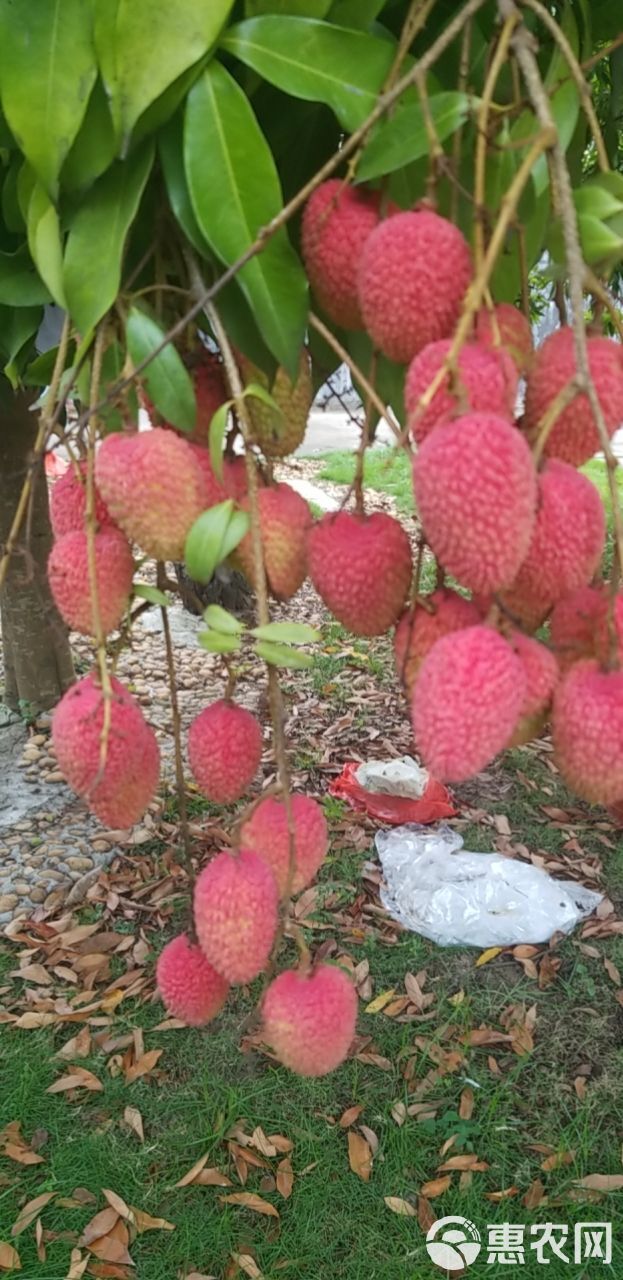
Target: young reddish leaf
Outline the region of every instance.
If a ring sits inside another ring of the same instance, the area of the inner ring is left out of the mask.
[[[372,1168],[372,1152],[368,1143],[362,1135],[351,1129],[348,1133],[348,1151],[350,1168],[356,1175],[366,1182],[370,1179]]]
[[[249,1209],[256,1213],[270,1216],[279,1217],[278,1210],[271,1204],[263,1199],[258,1195],[248,1192],[240,1192],[218,1197],[221,1203],[240,1205]]]

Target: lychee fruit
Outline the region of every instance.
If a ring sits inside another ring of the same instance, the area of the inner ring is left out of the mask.
[[[246,384],[257,383],[268,391],[277,405],[277,409],[251,394],[246,399],[253,436],[253,441],[267,458],[285,457],[296,450],[304,438],[313,397],[312,373],[309,354],[304,347],[300,356],[297,379],[293,384],[285,368],[279,367],[271,387],[265,374],[244,356],[239,359]]]
[[[274,875],[267,863],[255,853],[244,849],[236,856],[228,852],[221,852],[203,869],[196,883],[194,897],[194,917],[198,940],[207,959],[229,983],[249,983],[262,972],[268,961],[276,932],[278,909],[278,890]]]
[[[188,751],[191,770],[200,790],[214,803],[227,804],[239,799],[252,782],[261,761],[262,747],[262,731],[259,722],[247,709],[223,698],[204,708],[191,723],[188,739]]]
[[[523,427],[530,434],[538,434],[539,424],[557,396],[576,374],[576,361],[573,331],[568,325],[549,335],[537,350],[527,382]],[[557,417],[544,445],[544,453],[574,466],[580,466],[591,458],[602,446],[588,397],[583,393],[576,395],[570,403]],[[588,336],[587,341],[589,367],[610,437],[623,421],[623,363],[620,344],[602,336]]]
[[[520,375],[525,373],[531,364],[534,352],[532,330],[529,322],[524,313],[510,303],[504,302],[495,305],[492,312],[486,307],[481,308],[477,313],[475,320],[475,332],[479,342],[497,350],[503,349],[512,359]]]
[[[551,613],[550,624],[551,640],[561,671],[566,672],[572,664],[580,659],[596,657],[596,631],[607,607],[606,596],[602,586],[582,586],[562,597],[555,605]]]
[[[247,489],[245,463],[243,457],[223,458],[223,476],[222,481],[218,479],[213,469],[208,449],[204,445],[190,444],[190,448],[200,473],[200,491],[202,510],[223,502],[229,498],[238,501],[245,496]]]
[[[145,409],[153,425],[163,427],[173,431],[189,443],[208,445],[211,422],[215,412],[228,398],[223,366],[219,356],[206,348],[201,350],[193,359],[192,377],[196,401],[196,417],[195,426],[191,432],[180,430],[164,420],[147,394],[143,393],[142,400]]]
[[[121,682],[111,677],[112,693],[104,766],[101,761],[101,746],[104,721],[104,694],[91,673],[70,687],[55,709],[52,721],[52,739],[59,767],[74,791],[86,800],[88,807],[103,823],[113,828],[129,828],[139,820],[154,797],[159,777],[159,749],[153,729],[147,724],[138,705]]]
[[[442,636],[433,646],[423,661],[416,683],[412,705],[413,728],[418,749],[427,768],[440,781],[461,782],[480,772],[507,746],[520,716],[526,695],[527,682],[523,665],[511,646],[498,632],[484,625],[476,625]]]
[[[314,1077],[325,1075],[338,1067],[346,1058],[355,1034],[357,1013],[357,995],[352,981],[343,970],[334,966],[323,964],[310,972],[287,970],[278,975],[267,989],[262,1006],[263,1038],[282,1064],[298,1075]]]
[[[184,1021],[188,1026],[202,1026],[211,1021],[222,1009],[229,991],[229,983],[210,964],[199,946],[190,942],[187,934],[181,934],[172,939],[161,952],[156,967],[156,980],[158,991],[169,1014]]]
[[[340,511],[337,515],[328,514],[312,527],[309,538],[310,574],[315,588],[327,607],[340,623],[355,634],[366,636],[382,635],[397,621],[409,591],[412,569],[411,549],[408,537],[402,526],[391,516],[378,512],[365,517]]]
[[[426,655],[440,637],[450,632],[478,624],[481,620],[480,612],[474,603],[449,588],[440,588],[434,592],[418,599],[414,605],[405,610],[398,623],[394,637],[394,653],[397,674],[408,695],[412,695],[419,669]]]
[[[88,556],[88,539],[86,531],[77,530],[61,537],[53,545],[47,562],[47,572],[51,591],[60,614],[71,629],[86,635],[95,635],[96,631],[92,603]],[[113,526],[106,526],[94,534],[94,543],[99,616],[104,635],[118,628],[131,596],[134,567],[131,549],[125,536]]]
[[[528,742],[540,734],[546,723],[559,676],[559,668],[554,654],[543,644],[517,630],[511,637],[511,643],[522,665],[526,679],[526,691],[518,722],[513,733],[510,745],[517,746]]]
[[[427,208],[410,212],[400,212],[380,223],[370,234],[363,249],[358,277],[359,302],[366,329],[376,345],[392,360],[404,363],[411,361],[427,344],[450,336],[459,317],[464,296],[471,279],[472,269],[469,247],[460,230],[451,222]]]
[[[461,413],[487,411],[503,416],[513,416],[518,382],[515,366],[508,356],[479,342],[468,342],[462,347],[458,357],[458,376],[454,387],[447,372],[427,408],[420,408],[420,400],[442,367],[452,345],[450,339],[443,339],[425,346],[414,359],[408,369],[405,386],[405,402],[411,435],[419,445],[436,425]]]
[[[273,797],[268,797],[261,801],[241,829],[240,842],[244,848],[253,850],[268,863],[275,875],[281,897],[286,892],[289,872],[289,833],[285,803]],[[311,798],[300,795],[291,795],[291,801],[295,850],[295,868],[291,891],[296,895],[311,882],[325,858],[328,848],[328,832],[326,820],[321,806]]]
[[[414,484],[416,503],[428,542],[441,564],[463,584],[479,594],[511,585],[527,553],[534,526],[537,494],[537,477],[530,451],[523,436],[503,418],[489,413],[471,413],[436,427],[425,440],[414,461]]]
[[[380,199],[379,193],[351,187],[339,179],[330,179],[320,185],[310,197],[304,209],[301,232],[302,252],[306,270],[312,289],[325,314],[335,324],[346,329],[359,330],[364,328],[357,292],[357,276],[364,244],[379,221]]]
[[[555,760],[565,781],[580,796],[591,803],[608,805],[615,804],[623,795],[623,671],[603,672],[596,660],[586,659],[574,664],[559,684],[554,700],[552,723]]]
[[[307,574],[307,538],[311,517],[308,505],[292,487],[285,483],[278,483],[259,490],[258,495],[259,518],[265,569],[271,593],[279,600],[289,600],[302,584]],[[252,536],[249,531],[236,549],[236,555],[249,582],[254,583],[255,573]],[[248,497],[240,501],[241,508],[247,511],[251,509]]]
[[[112,434],[106,437],[99,448],[95,463],[97,483],[113,517],[130,540],[137,543],[146,554],[160,560],[179,560],[183,558],[185,539],[192,525],[203,509],[201,476],[190,444],[173,432],[161,427],[133,434]]]
[[[76,468],[72,465],[56,480],[51,489],[49,503],[51,524],[55,539],[77,530],[84,530],[86,519],[86,480],[87,464],[85,460],[77,464],[79,474],[76,473]],[[113,520],[96,485],[95,487],[95,519],[99,528],[113,524]]]
[[[595,486],[573,467],[557,459],[549,459],[540,474],[538,483],[539,495],[536,521],[528,550],[514,581],[502,597],[506,609],[526,626],[533,628],[540,624],[556,601],[573,590],[588,583],[596,571],[603,551],[605,538],[605,517],[601,498]]]

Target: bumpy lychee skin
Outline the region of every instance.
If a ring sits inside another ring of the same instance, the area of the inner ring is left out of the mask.
[[[101,444],[96,457],[96,479],[101,492],[113,517],[130,540],[136,542],[146,554],[161,560],[179,560],[183,558],[185,539],[192,525],[203,509],[201,477],[191,447],[186,440],[163,428],[155,428],[148,431],[132,434],[110,434]]]
[[[198,940],[207,959],[229,983],[248,983],[260,974],[268,962],[276,931],[278,907],[278,892],[276,880],[269,866],[255,852],[243,850],[237,856],[225,851],[217,855],[202,871],[195,886],[194,903],[194,917]]]
[[[158,959],[156,970],[156,980],[158,991],[169,1014],[184,1021],[190,1026],[203,1026],[212,1020],[222,1009],[229,991],[229,983],[210,964],[199,946],[190,942],[186,934],[181,934],[172,939],[164,948]]]
[[[592,803],[608,805],[616,803],[623,795],[623,671],[604,672],[595,660],[587,659],[576,663],[560,682],[555,696],[552,722],[555,760],[566,782],[579,795]]]
[[[289,867],[289,834],[285,804],[274,797],[266,797],[256,808],[241,830],[240,841],[244,848],[254,850],[271,868],[276,878],[281,897],[286,893]],[[291,888],[293,893],[298,893],[313,880],[327,853],[328,847],[328,828],[321,806],[311,798],[300,795],[292,795],[291,802],[295,841],[295,871]]]
[[[215,353],[203,350],[193,372],[193,380],[197,407],[196,424],[192,433],[186,435],[186,439],[198,443],[208,444],[211,421],[218,408],[227,400],[228,396],[222,363]]]
[[[346,1058],[355,1033],[357,1013],[357,996],[353,983],[343,970],[330,965],[321,965],[309,974],[289,969],[278,975],[267,989],[262,1006],[263,1036],[281,1063],[298,1075],[316,1077],[325,1075],[337,1068]]]
[[[357,294],[357,276],[364,244],[379,221],[379,193],[346,186],[341,179],[330,179],[319,186],[307,202],[303,215],[301,232],[302,250],[306,271],[313,291],[326,315],[334,324],[347,329],[363,329],[364,325]]]
[[[419,401],[442,367],[451,347],[451,339],[442,339],[423,348],[409,366],[405,386],[405,402],[412,438],[420,444],[437,424],[469,411],[487,411],[504,416],[512,416],[516,397],[518,381],[515,366],[506,355],[479,342],[468,342],[461,349],[458,359],[458,387],[455,393],[451,388],[450,378],[447,373],[427,408],[420,408]]]
[[[427,768],[441,781],[461,782],[480,772],[508,744],[519,718],[526,694],[527,681],[523,666],[515,652],[503,637],[489,627],[478,625],[445,635],[437,641],[424,660],[417,679],[412,704],[413,725],[416,743]]]
[[[441,636],[480,623],[481,615],[475,604],[449,588],[441,588],[422,598],[415,605],[405,610],[398,623],[394,637],[394,654],[397,674],[408,695],[412,695],[418,672],[427,653]]]
[[[554,603],[568,593],[588,583],[596,571],[603,551],[605,539],[605,517],[601,498],[595,486],[573,467],[556,459],[549,459],[539,476],[539,497],[536,521],[527,554],[510,589],[503,594],[503,601],[512,614],[529,627],[536,627],[544,620]]]
[[[380,223],[367,239],[362,253],[358,279],[359,301],[366,329],[377,346],[392,360],[407,363],[427,344],[450,336],[459,316],[464,295],[471,279],[471,260],[468,246],[461,232],[451,222],[426,208],[412,212],[401,212]]]
[[[509,745],[514,746],[529,742],[541,732],[547,720],[560,672],[555,656],[546,646],[517,630],[511,638],[512,645],[522,665],[526,679],[526,691],[518,722]]]
[[[312,371],[309,354],[304,347],[301,352],[296,382],[292,382],[286,370],[280,366],[271,387],[267,376],[249,360],[243,357],[239,360],[246,384],[257,383],[268,391],[277,405],[277,410],[254,396],[248,396],[246,401],[253,433],[253,439],[267,458],[285,457],[296,450],[304,438],[313,397]]]
[[[300,495],[286,483],[279,483],[260,490],[258,495],[259,513],[265,567],[270,589],[278,600],[288,600],[295,594],[307,576],[308,563],[307,552],[307,538],[311,517],[308,505]],[[236,554],[249,581],[254,582],[254,563],[252,539],[250,531],[238,546]],[[249,501],[247,497],[239,503],[244,510],[249,510]]]
[[[63,536],[54,543],[48,559],[47,570],[51,591],[60,614],[71,629],[86,635],[95,635],[96,629],[91,593],[88,557],[88,539],[85,531],[74,531]],[[94,537],[99,618],[105,635],[118,627],[130,599],[134,567],[132,554],[127,538],[118,530],[111,526],[99,530]]]
[[[596,657],[596,633],[598,625],[607,607],[607,598],[603,587],[583,586],[562,597],[555,605],[550,618],[550,630],[552,646],[556,655],[561,671],[566,672],[573,663],[584,658]]]
[[[194,719],[189,729],[188,744],[189,761],[193,775],[201,791],[214,803],[227,804],[239,799],[252,782],[260,763],[262,751],[262,733],[260,724],[248,710],[232,702],[223,699],[210,704]]]
[[[101,768],[100,752],[104,715],[103,692],[91,674],[76,683],[67,691],[54,711],[52,723],[52,738],[59,766],[73,790],[85,799],[90,810],[105,824],[113,828],[130,828],[141,818],[155,794],[159,775],[159,750],[154,732],[144,719],[140,708],[122,683],[113,678],[110,722],[104,768]]]
[[[80,479],[73,465],[69,467],[65,473],[56,480],[50,491],[50,519],[55,539],[77,530],[84,530],[86,518],[86,462],[82,461],[78,465]],[[96,485],[95,490],[95,519],[99,528],[113,524],[112,518]]]
[[[414,483],[416,502],[429,543],[442,565],[462,583],[476,592],[485,593],[510,585],[527,553],[534,526],[537,494],[537,476],[529,449],[521,433],[499,416],[487,413],[472,413],[439,426],[426,438],[414,461]]]
[[[484,307],[478,311],[475,321],[475,331],[479,341],[499,351],[499,342],[512,359],[520,375],[524,374],[530,366],[534,354],[532,330],[529,322],[523,313],[511,304],[505,302],[494,305],[493,314],[488,308]]]
[[[404,605],[410,585],[412,566],[410,543],[404,529],[394,518],[380,512],[364,517],[341,512],[323,517],[311,530],[309,538],[309,558],[311,578],[318,594],[339,622],[356,634],[365,636],[382,635],[396,622]]]
[[[245,496],[247,489],[245,463],[243,457],[223,458],[223,478],[221,482],[213,470],[208,449],[204,445],[190,444],[190,448],[200,473],[200,497],[203,510],[231,498],[238,501]]]
[[[535,432],[539,423],[558,394],[576,373],[576,364],[573,331],[566,325],[549,336],[537,350],[527,384],[523,426],[530,433]],[[579,466],[589,460],[601,446],[597,428],[587,394],[579,394],[557,417],[544,445],[545,456],[558,458],[574,466]],[[587,338],[589,365],[608,431],[611,436],[623,421],[623,363],[620,344],[599,335]]]

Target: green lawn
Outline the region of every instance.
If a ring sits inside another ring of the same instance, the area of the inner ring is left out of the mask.
[[[383,448],[366,451],[364,470],[364,483],[365,487],[388,494],[395,498],[398,510],[406,514],[413,513],[414,509],[411,475],[411,465],[408,455],[402,450]],[[355,472],[355,456],[348,452],[333,452],[315,459],[325,464],[318,475],[318,479],[345,485],[353,484]]]

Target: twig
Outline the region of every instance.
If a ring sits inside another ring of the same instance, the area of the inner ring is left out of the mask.
[[[485,183],[489,117],[491,105],[497,81],[507,57],[512,35],[519,18],[518,14],[509,16],[504,23],[486,78],[477,119],[477,139],[476,144],[474,189],[475,201],[474,241],[476,269],[480,268],[484,259],[485,245]]]
[[[452,149],[452,159],[453,179],[451,194],[451,221],[456,223],[458,218],[459,198],[459,176],[464,128],[463,122],[454,135]],[[458,92],[466,93],[470,64],[470,57],[472,26],[471,17],[463,29],[459,69]]]
[[[363,491],[365,456],[370,440],[372,403],[369,394],[366,401],[364,420],[361,427],[361,435],[360,442],[357,452],[354,482],[355,508],[358,516],[363,517],[365,513]],[[372,356],[371,369],[371,388],[375,380],[378,357],[375,351]]]
[[[163,629],[171,706],[175,761],[176,788],[185,868],[188,877],[190,901],[188,933],[192,943],[197,941],[193,911],[195,876],[193,864],[187,806],[181,738],[181,721],[177,691],[174,657],[167,607],[161,606],[160,610]]]
[[[372,384],[344,346],[318,316],[310,311],[309,320],[310,327],[316,330],[332,348],[341,361],[347,365],[353,378],[361,385],[365,395],[395,436],[400,440],[401,434],[400,429],[390,415],[386,407]]]
[[[94,413],[89,420],[86,477],[86,497],[85,518],[90,602],[99,674],[103,700],[103,718],[100,738],[99,767],[93,787],[101,778],[105,769],[112,712],[112,687],[107,665],[106,642],[99,604],[99,589],[97,576],[96,533],[96,498],[94,473],[97,432],[97,419]],[[98,399],[104,344],[104,328],[101,324],[96,335],[91,382],[91,398]]]

